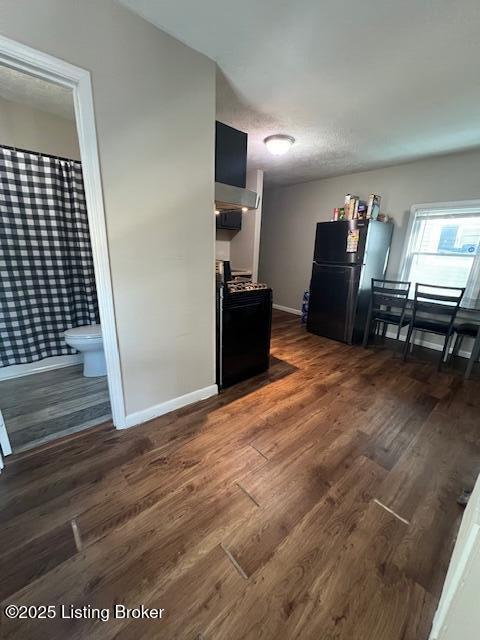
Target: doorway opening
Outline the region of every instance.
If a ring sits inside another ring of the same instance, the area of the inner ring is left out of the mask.
[[[111,287],[108,255],[89,74],[83,70],[4,38],[0,38],[0,169],[2,188],[0,193],[1,281],[0,310],[0,444],[4,455],[20,452],[111,419],[118,428],[124,426],[124,406]]]

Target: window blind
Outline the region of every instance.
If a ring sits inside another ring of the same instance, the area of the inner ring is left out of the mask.
[[[417,283],[466,288],[462,306],[480,307],[480,205],[478,206],[451,206],[416,208],[412,214],[413,218],[410,222],[402,271],[402,279],[411,281],[413,285]]]

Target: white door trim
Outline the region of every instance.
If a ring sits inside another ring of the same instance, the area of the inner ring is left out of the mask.
[[[107,367],[109,392],[114,425],[118,428],[124,427],[126,415],[114,309],[102,188],[99,162],[90,73],[86,70],[2,36],[0,36],[0,64],[72,89],[84,181],[92,248],[101,324]]]
[[[8,434],[3,417],[1,410],[0,412],[0,463],[1,461],[2,453],[4,457],[12,454],[12,450]],[[0,465],[0,470],[2,468]]]
[[[469,611],[471,620],[465,614],[465,605],[471,598],[471,593],[476,599],[478,590],[478,571],[472,573],[477,567],[480,544],[480,477],[479,475],[465,510],[457,537],[437,610],[435,614],[429,640],[440,640],[445,637],[454,638],[464,638],[461,629],[464,624],[472,630],[471,638],[476,637],[473,632],[478,626],[478,615],[473,611]]]

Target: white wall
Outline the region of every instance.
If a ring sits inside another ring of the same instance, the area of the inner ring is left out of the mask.
[[[260,196],[259,207],[254,211],[248,211],[242,215],[242,229],[232,236],[230,246],[230,259],[233,266],[238,269],[252,271],[252,280],[256,281],[258,276],[259,249],[262,212],[263,180],[263,171],[257,170],[248,173],[246,187]]]
[[[216,258],[220,260],[229,260],[234,269],[251,272],[254,282],[258,279],[260,236],[262,213],[263,187],[263,170],[254,170],[247,173],[246,188],[256,193],[259,197],[259,207],[254,211],[249,211],[242,214],[242,227],[240,231],[224,230],[220,229],[216,231]]]
[[[230,256],[231,242],[232,238],[236,232],[231,230],[223,229],[217,229],[216,232],[215,255],[216,259],[221,260],[225,260],[230,261]]]
[[[118,337],[127,413],[142,411],[158,404],[210,385],[214,382],[214,167],[215,63],[177,41],[111,0],[41,0],[2,0],[0,31],[4,35],[91,71]]]
[[[398,275],[405,232],[411,205],[419,203],[475,199],[480,197],[480,150],[433,158],[387,168],[272,189],[265,190],[260,251],[260,279],[273,287],[274,303],[291,308],[300,309],[303,291],[309,286],[313,253],[316,222],[330,220],[334,207],[342,206],[345,193],[353,193],[365,199],[372,193],[382,194],[382,210],[392,217],[395,225],[388,274],[393,277]]]
[[[80,154],[75,122],[50,113],[33,108],[27,104],[10,101],[0,97],[0,144],[24,149],[79,160]]]

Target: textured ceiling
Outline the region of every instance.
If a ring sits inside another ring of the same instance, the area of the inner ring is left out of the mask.
[[[47,112],[73,121],[75,120],[72,93],[69,89],[0,65],[0,97],[13,102],[21,103],[35,109]]]
[[[215,60],[219,67],[217,89],[217,118],[249,133],[249,166],[265,169],[267,182],[292,183],[398,163],[422,157],[480,146],[480,0],[236,0],[120,0],[128,7],[187,44]],[[276,159],[267,153],[262,142],[264,137],[277,132],[293,135],[298,140],[288,155]]]

